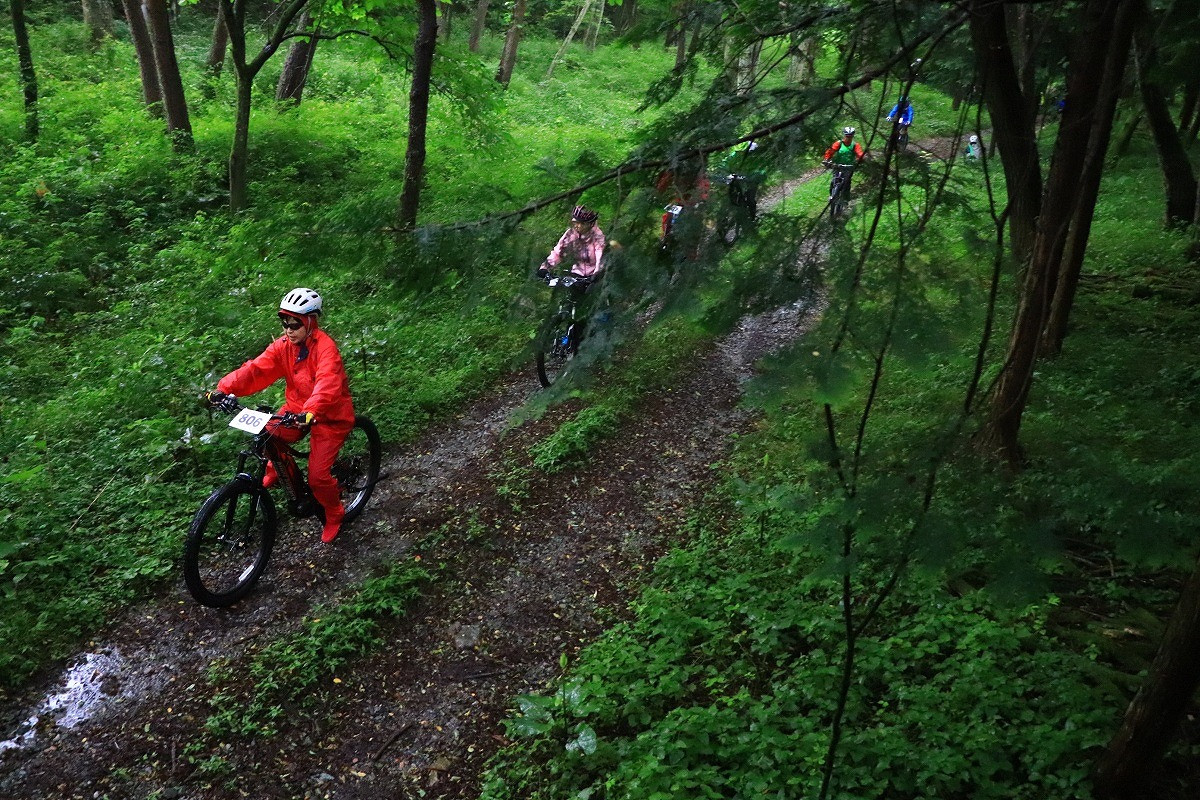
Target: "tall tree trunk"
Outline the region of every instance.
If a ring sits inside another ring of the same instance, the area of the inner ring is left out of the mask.
[[[144,100],[148,110],[154,117],[162,117],[163,113],[161,91],[151,38],[149,33],[141,0],[124,0],[123,4],[132,42],[134,47],[138,63]]]
[[[1093,130],[1103,119],[1098,107],[1107,65],[1119,50],[1125,58],[1129,44],[1129,29],[1113,30],[1119,11],[1123,19],[1133,0],[1088,0],[1082,8],[1078,34],[1068,68],[1066,105],[1063,112],[1029,264],[1026,269],[1004,367],[991,394],[988,418],[980,434],[979,445],[1015,465],[1021,461],[1019,433],[1052,297],[1058,283],[1063,254],[1071,223],[1079,212],[1078,182],[1090,154],[1089,141],[1099,141]]]
[[[749,93],[753,86],[762,45],[761,40],[756,42],[749,47],[742,50],[738,57],[736,71],[736,92],[740,97]]]
[[[1009,42],[1002,2],[995,0],[971,0],[970,30],[983,86],[984,97],[993,125],[992,144],[998,148],[1005,176],[1009,203],[1009,227],[1013,253],[1020,263],[1025,263],[1031,254],[1041,205],[1041,174],[1034,119],[1028,102],[1022,93]]]
[[[553,70],[571,43],[577,31],[584,19],[591,4],[591,0],[583,0],[571,27],[553,58],[548,68],[546,75],[547,80],[552,77]]]
[[[681,71],[686,63],[687,47],[687,28],[686,5],[681,12],[678,22],[678,30],[677,39],[675,43],[676,50],[675,57],[674,70]]]
[[[176,150],[186,150],[192,148],[192,134],[184,92],[173,43],[166,0],[145,0],[145,10],[149,27],[167,124],[167,129]]]
[[[1179,130],[1186,131],[1191,123],[1200,103],[1200,78],[1193,78],[1186,83],[1180,110]]]
[[[1166,628],[1158,651],[1145,679],[1126,711],[1121,725],[1099,761],[1094,777],[1097,800],[1131,800],[1149,793],[1162,757],[1188,707],[1189,701],[1200,684],[1200,563],[1198,563],[1184,587]]]
[[[275,53],[297,17],[306,7],[308,0],[286,0],[279,8],[273,22],[274,26],[257,56],[252,60],[248,59],[246,43],[246,0],[218,0],[229,38],[229,51],[236,76],[236,112],[234,136],[228,163],[230,210],[235,213],[243,210],[248,204],[248,136],[254,79],[268,59]]]
[[[1151,11],[1143,0],[1143,16],[1137,34],[1136,59],[1139,85],[1145,113],[1153,135],[1163,174],[1166,198],[1166,221],[1168,225],[1189,224],[1195,216],[1197,181],[1185,147],[1172,118],[1165,93],[1153,76],[1153,69],[1158,59],[1158,49],[1153,40],[1154,33],[1150,29]]]
[[[1144,117],[1144,113],[1140,108],[1132,114],[1130,119],[1125,122],[1124,127],[1113,150],[1115,159],[1123,158],[1128,152],[1135,134]]]
[[[420,195],[424,180],[424,168],[426,153],[426,135],[432,68],[437,38],[436,6],[433,0],[417,0],[418,15],[418,27],[413,50],[413,72],[409,100],[408,141],[405,158],[405,172],[398,213],[398,229],[408,231],[415,227],[418,214]]]
[[[623,0],[625,1],[616,6],[612,16],[614,29],[619,36],[629,31],[632,26],[637,22],[639,14],[637,0]]]
[[[228,29],[224,20],[224,8],[223,4],[218,4],[210,46],[206,60],[205,77],[202,83],[202,93],[205,98],[211,100],[215,95],[216,84],[222,72],[229,41]]]
[[[496,78],[498,82],[507,87],[510,82],[517,58],[518,47],[521,36],[526,10],[527,0],[516,0],[510,26],[507,33]]]
[[[489,0],[478,0],[474,14],[469,35],[468,46],[470,52],[477,52],[481,38],[486,26],[486,21],[489,4]]]
[[[1034,17],[1034,8],[1029,4],[1006,5],[1006,19],[1012,33],[1012,38],[1016,70],[1022,94],[1026,101],[1030,118],[1036,117],[1039,96],[1036,85],[1036,21]]]
[[[280,102],[289,101],[295,105],[300,104],[317,45],[317,40],[310,38],[296,38],[289,49],[277,85],[276,100]],[[295,28],[296,33],[306,32],[310,28],[311,16],[306,8],[301,14]]]
[[[596,5],[597,9],[597,13],[595,23],[588,38],[587,45],[589,52],[594,51],[597,45],[599,35],[604,23],[606,8],[606,0],[598,0]]]
[[[1114,125],[1117,102],[1124,82],[1134,19],[1145,0],[1125,0],[1118,9],[1114,24],[1114,33],[1103,68],[1102,82],[1094,101],[1095,110],[1082,169],[1076,180],[1075,205],[1046,324],[1042,335],[1041,356],[1055,356],[1060,353],[1066,337],[1069,318],[1078,285],[1100,188],[1106,156]]]
[[[10,8],[16,46],[18,53],[20,75],[23,93],[25,138],[29,142],[36,142],[39,134],[38,99],[38,88],[25,16],[25,0],[10,0]]]
[[[453,8],[452,3],[441,0],[437,0],[436,4],[438,13],[436,26],[438,38],[444,42],[449,41],[451,35]]]
[[[114,36],[114,17],[112,0],[82,0],[83,23],[89,28],[92,42],[97,43]]]
[[[230,211],[237,212],[244,210],[248,204],[248,135],[252,102],[253,75],[244,75],[245,66],[234,64],[239,73],[236,88],[236,103],[234,136],[228,164],[229,175]]]

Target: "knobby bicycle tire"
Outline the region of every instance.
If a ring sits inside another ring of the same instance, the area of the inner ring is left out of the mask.
[[[562,315],[557,315],[547,328],[536,355],[536,364],[539,381],[543,387],[550,387],[558,377],[565,371],[571,351],[570,341],[564,345],[564,340],[569,340],[570,321]]]
[[[196,513],[185,541],[183,569],[185,582],[189,591],[198,602],[209,607],[222,608],[232,605],[249,593],[265,568],[273,546],[277,522],[274,504],[267,491],[244,480],[235,480],[213,492]]]
[[[382,450],[380,436],[374,423],[366,417],[356,416],[354,426],[341,448],[331,471],[338,484],[345,512],[344,521],[348,522],[360,515],[370,498],[380,475]]]

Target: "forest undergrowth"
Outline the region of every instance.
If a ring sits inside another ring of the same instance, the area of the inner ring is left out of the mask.
[[[569,198],[538,215],[455,228],[564,190],[621,161],[668,115],[640,105],[674,55],[658,46],[573,52],[549,80],[543,71],[558,42],[531,37],[507,93],[488,74],[501,37],[484,38],[484,68],[456,44],[433,102],[426,225],[414,245],[392,235],[403,179],[406,73],[363,41],[329,42],[300,107],[275,107],[276,62],[262,73],[251,127],[251,210],[230,216],[223,208],[233,80],[227,74],[193,110],[196,149],[179,154],[140,109],[135,62],[127,40],[90,48],[78,24],[45,20],[33,37],[46,78],[38,145],[21,144],[18,105],[0,105],[0,700],[62,663],[122,608],[159,599],[175,576],[179,545],[194,508],[232,466],[237,444],[197,399],[219,378],[277,336],[273,304],[287,287],[311,284],[327,297],[326,323],[345,355],[359,411],[374,418],[392,447],[411,441],[525,367],[546,298],[532,271],[566,224],[563,213],[578,199],[601,208],[607,235],[620,244],[605,301],[612,303],[612,326],[594,330],[572,379],[524,405],[514,424],[566,402],[553,430],[503,466],[496,492],[516,511],[533,479],[583,468],[739,318],[821,293],[829,301],[822,320],[797,343],[762,362],[746,396],[756,422],[736,440],[726,478],[691,503],[679,547],[658,563],[627,618],[573,658],[543,693],[516,697],[506,731],[515,743],[493,761],[482,796],[496,798],[776,796],[1086,798],[1095,756],[1109,739],[1148,662],[1190,562],[1197,509],[1197,436],[1190,422],[1199,377],[1187,350],[1200,329],[1197,265],[1186,234],[1162,230],[1152,143],[1142,138],[1109,169],[1098,208],[1072,329],[1062,356],[1042,364],[1023,432],[1027,463],[1017,475],[979,458],[969,397],[996,376],[1016,270],[994,257],[994,220],[982,164],[954,160],[967,114],[932,87],[912,87],[937,146],[889,156],[881,136],[857,182],[850,220],[834,225],[823,215],[824,179],[807,182],[775,208],[736,247],[707,247],[672,277],[651,257],[660,204],[646,186],[621,196],[611,185]],[[301,694],[313,681],[312,664],[359,659],[377,642],[376,617],[401,617],[433,573],[409,563],[371,580],[258,658],[252,678]],[[806,127],[780,134],[771,181],[805,173],[848,114],[867,130],[895,87],[865,88]],[[1200,762],[1200,731],[1191,717],[1161,776],[1163,797],[1187,797]],[[280,713],[275,696],[243,709],[237,696],[214,705],[213,734],[253,735]],[[207,28],[185,14],[180,46],[188,86],[198,85]],[[745,128],[723,117],[694,135],[729,137]],[[18,95],[13,74],[0,75],[0,96]],[[682,101],[698,101],[696,84],[682,83]]]

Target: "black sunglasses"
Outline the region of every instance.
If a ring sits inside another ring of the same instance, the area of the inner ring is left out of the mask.
[[[304,323],[296,319],[288,317],[280,317],[280,322],[283,327],[288,330],[297,330],[303,327]]]

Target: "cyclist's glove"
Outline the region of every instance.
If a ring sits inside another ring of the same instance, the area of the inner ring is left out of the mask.
[[[206,399],[210,407],[214,408],[223,412],[232,414],[237,410],[238,406],[237,397],[231,394],[227,394],[214,390],[206,393]]]
[[[315,415],[311,412],[305,412],[298,416],[298,421],[302,429],[309,429],[316,421]]]

